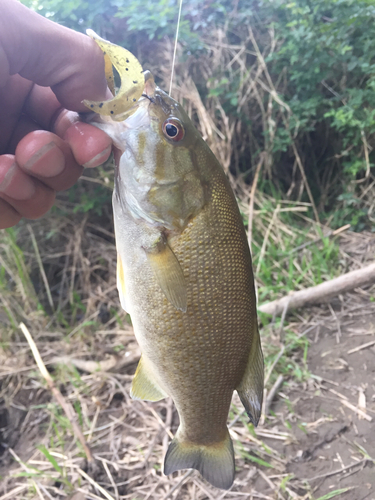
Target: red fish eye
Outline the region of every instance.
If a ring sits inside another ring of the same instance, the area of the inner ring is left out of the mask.
[[[184,128],[180,121],[176,119],[170,118],[165,121],[162,128],[164,135],[169,139],[175,142],[179,141],[183,138],[185,133]]]

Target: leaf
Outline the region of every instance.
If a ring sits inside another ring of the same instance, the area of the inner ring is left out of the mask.
[[[347,492],[353,489],[352,487],[347,487],[349,488],[344,488],[332,491],[323,496],[318,498],[317,500],[329,500],[337,496]]]
[[[62,476],[63,476],[63,472],[61,468],[58,464],[54,457],[51,455],[47,448],[43,445],[39,445],[37,448],[44,454],[47,459],[52,465],[57,472]]]

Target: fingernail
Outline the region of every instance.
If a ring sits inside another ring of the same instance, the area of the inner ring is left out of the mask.
[[[14,199],[20,201],[29,199],[33,197],[36,191],[36,187],[32,179],[24,173],[16,163],[14,163],[8,168],[0,165],[0,192]]]
[[[36,174],[47,178],[59,175],[65,169],[65,156],[59,147],[53,142],[52,142],[45,145],[28,160],[23,167],[24,169]]]
[[[105,150],[98,154],[89,161],[84,164],[83,165],[84,168],[89,168],[96,167],[100,165],[106,161],[108,159],[111,152],[112,147],[108,146]]]

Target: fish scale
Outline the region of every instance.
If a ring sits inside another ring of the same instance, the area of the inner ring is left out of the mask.
[[[254,328],[255,304],[251,302],[252,281],[249,272],[250,256],[243,228],[238,222],[238,210],[235,200],[227,194],[226,180],[223,174],[220,179],[223,185],[216,187],[215,202],[212,206],[208,205],[188,225],[181,235],[171,238],[169,243],[182,267],[187,280],[188,304],[186,313],[181,312],[168,302],[150,271],[147,273],[143,262],[133,268],[126,282],[143,274],[145,281],[141,284],[138,278],[136,289],[130,293],[141,315],[131,314],[137,338],[142,350],[156,367],[163,386],[168,386],[168,392],[173,399],[183,420],[187,435],[196,435],[195,441],[202,442],[204,435],[207,442],[215,442],[215,436],[222,435],[227,417],[232,393],[239,383],[246,366],[250,345],[249,326]],[[143,291],[146,285],[153,298],[152,308]],[[197,411],[197,406],[202,398],[210,402]],[[173,361],[165,358],[166,349],[173,351]],[[143,311],[149,311],[147,318]]]

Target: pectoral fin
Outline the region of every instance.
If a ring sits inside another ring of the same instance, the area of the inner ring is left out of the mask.
[[[155,378],[152,374],[148,366],[149,361],[142,356],[138,364],[136,372],[133,379],[130,394],[131,398],[133,399],[153,401],[158,401],[168,396],[157,384],[154,379]]]
[[[264,375],[264,365],[259,333],[256,326],[252,341],[251,350],[245,372],[242,380],[237,389],[239,396],[252,423],[256,426],[261,415],[263,397]]]
[[[149,250],[145,249],[148,261],[156,279],[162,290],[171,304],[172,304],[179,310],[186,312],[187,306],[187,290],[185,278],[180,264],[177,258],[169,246],[166,242],[161,241],[155,248]]]

